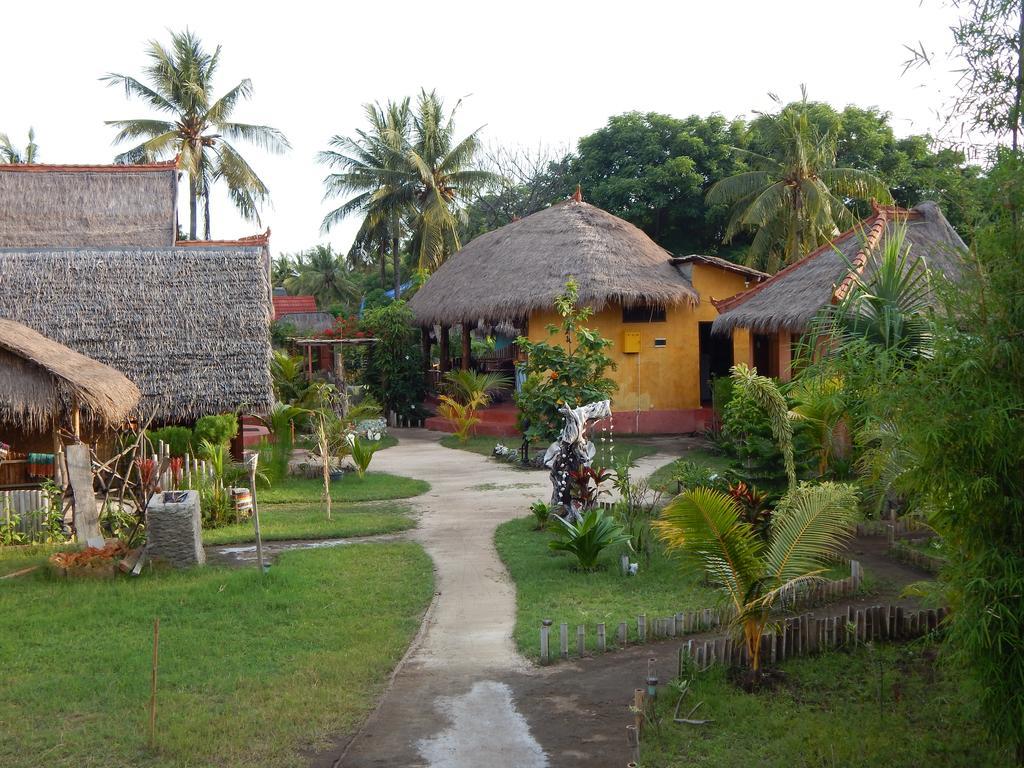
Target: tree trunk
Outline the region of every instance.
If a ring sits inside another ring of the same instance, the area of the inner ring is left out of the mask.
[[[440,331],[439,344],[440,370],[442,374],[450,370],[449,335],[449,328],[444,324],[440,324]]]
[[[380,285],[382,290],[387,290],[387,278],[386,273],[387,255],[388,257],[386,240],[382,239],[379,243],[380,271]]]
[[[468,371],[470,367],[471,346],[470,331],[470,324],[464,321],[461,325],[461,345],[462,349],[461,356],[461,370]]]
[[[211,240],[210,207],[208,191],[203,197],[204,211],[204,240]]]
[[[1022,2],[1019,9],[1017,67],[1014,104],[1011,113],[1012,123],[1011,127],[1012,135],[1012,148],[1015,153],[1018,149],[1019,143],[1019,131],[1021,118],[1022,102],[1024,98],[1024,2]]]
[[[190,221],[189,240],[197,240],[197,186],[194,178],[190,173],[189,182],[189,199]]]
[[[392,256],[394,272],[394,299],[397,300],[400,298],[401,290],[401,276],[400,267],[399,240],[396,232],[392,238]]]

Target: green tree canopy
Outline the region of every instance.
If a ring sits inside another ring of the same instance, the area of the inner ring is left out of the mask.
[[[35,142],[35,134],[34,129],[30,127],[28,131],[28,141],[23,150],[16,147],[6,133],[0,133],[0,164],[31,164],[38,163],[38,146]]]
[[[570,180],[581,185],[584,198],[589,202],[637,225],[661,245],[675,254],[714,251],[720,243],[726,220],[724,206],[706,206],[703,195],[713,182],[736,173],[742,166],[731,147],[743,143],[743,123],[714,115],[704,118],[695,115],[681,119],[658,113],[632,112],[611,117],[606,126],[581,139],[575,159],[569,170]]]

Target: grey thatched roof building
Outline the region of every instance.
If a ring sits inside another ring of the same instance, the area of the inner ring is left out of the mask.
[[[923,256],[929,268],[953,278],[959,275],[961,260],[966,251],[966,245],[933,202],[923,202],[909,211],[889,206],[875,206],[872,216],[778,273],[769,279],[731,298],[715,303],[720,313],[713,326],[714,333],[726,333],[736,328],[747,328],[764,334],[777,331],[802,332],[822,308],[842,295],[851,282],[850,265],[862,269],[871,267],[867,254],[881,247],[897,226],[906,226],[906,242],[911,248],[911,255]]]
[[[47,337],[125,374],[142,392],[138,415],[164,421],[186,421],[202,415],[247,409],[258,413],[272,404],[269,327],[271,314],[267,235],[235,241],[175,243],[173,166],[42,166],[33,171],[0,165],[0,253],[0,316],[22,323]],[[59,219],[61,200],[71,199],[76,177],[81,187],[78,213],[57,225],[23,228],[3,209],[18,193],[33,196],[50,219]],[[93,195],[118,197],[116,201],[95,201]],[[56,187],[64,191],[53,197],[48,194]]]
[[[174,244],[176,233],[177,172],[173,161],[135,166],[62,166],[29,164],[0,166],[0,247],[36,247],[65,246],[72,247],[137,245],[155,247]]]
[[[496,322],[526,317],[533,311],[550,308],[570,277],[578,282],[581,301],[599,310],[613,301],[627,307],[642,304],[669,306],[698,303],[699,298],[690,281],[671,263],[672,255],[633,225],[579,199],[572,198],[477,237],[448,259],[430,278],[409,303],[420,325]]]

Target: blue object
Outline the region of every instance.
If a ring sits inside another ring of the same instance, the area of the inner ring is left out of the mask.
[[[415,280],[410,280],[400,285],[400,290],[403,294],[415,285]],[[365,295],[361,300],[358,315],[360,319],[362,319],[365,307]],[[384,295],[393,300],[395,297],[395,292],[393,288],[384,292]]]

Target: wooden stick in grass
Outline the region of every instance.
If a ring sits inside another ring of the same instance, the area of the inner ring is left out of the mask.
[[[156,726],[157,704],[157,685],[159,650],[159,629],[160,621],[158,616],[154,620],[153,651],[152,658],[151,681],[149,736],[149,745],[152,750],[156,747]]]

